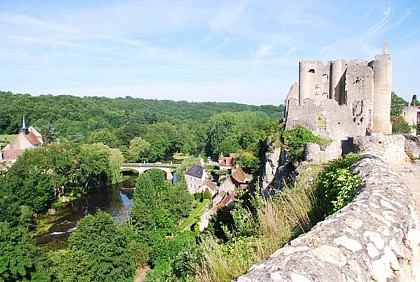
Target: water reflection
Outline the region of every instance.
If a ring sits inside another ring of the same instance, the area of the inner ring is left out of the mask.
[[[63,207],[57,209],[58,215],[65,215],[59,219],[49,228],[48,233],[39,236],[35,239],[38,245],[50,244],[57,245],[62,245],[62,242],[66,240],[71,232],[75,230],[77,222],[85,216],[89,214],[95,214],[99,209],[108,212],[117,221],[121,223],[129,217],[132,204],[133,204],[133,196],[136,177],[132,176],[116,186],[110,186],[98,188],[96,192],[90,194],[82,198],[70,203]]]

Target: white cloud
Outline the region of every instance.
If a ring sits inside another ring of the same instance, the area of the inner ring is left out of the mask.
[[[239,18],[249,5],[247,1],[231,2],[230,1],[221,7],[216,15],[210,22],[210,26],[212,30],[226,29],[228,30],[232,28],[237,19]]]
[[[270,56],[274,54],[274,47],[272,45],[268,45],[262,44],[257,49],[255,53],[256,53],[256,57],[259,59],[262,59],[266,57]]]
[[[382,30],[384,26],[388,23],[391,18],[391,10],[392,10],[390,6],[389,6],[384,10],[382,19],[369,29],[368,33],[370,34],[372,33],[376,33]]]

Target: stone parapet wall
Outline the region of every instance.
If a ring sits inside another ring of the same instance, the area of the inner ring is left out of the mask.
[[[395,142],[400,143],[399,137],[386,137],[388,146],[383,146],[383,137],[378,138],[371,147],[371,152],[367,151],[351,169],[361,176],[361,184],[357,195],[354,201],[322,222],[318,223],[311,231],[298,237],[282,248],[277,251],[268,259],[254,266],[244,275],[238,278],[238,282],[259,281],[372,281],[420,281],[419,232],[414,199],[408,188],[396,172],[392,171],[386,161],[389,156],[384,156],[382,152],[401,152],[394,148]],[[366,143],[365,149],[371,146]]]

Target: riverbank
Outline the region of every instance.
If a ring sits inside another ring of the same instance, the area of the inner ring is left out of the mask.
[[[125,176],[123,182],[116,185],[111,185],[97,188],[95,191],[73,201],[67,202],[55,208],[55,214],[44,213],[35,218],[36,228],[31,232],[31,236],[35,239],[37,245],[49,249],[60,249],[66,247],[66,241],[69,236],[75,229],[77,222],[88,214],[94,214],[100,210],[108,212],[118,222],[123,222],[130,216],[130,212],[133,201],[133,196],[136,176]]]

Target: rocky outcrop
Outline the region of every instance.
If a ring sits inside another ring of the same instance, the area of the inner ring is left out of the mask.
[[[273,149],[273,151],[266,154],[266,161],[264,174],[263,178],[263,182],[262,189],[267,189],[267,188],[273,181],[275,177],[277,170],[278,166],[279,168],[280,162],[281,148],[278,148],[278,147]]]
[[[406,135],[404,135],[405,139],[405,144],[404,148],[407,155],[411,160],[418,159],[420,158],[420,136]]]
[[[309,232],[300,236],[276,252],[268,259],[254,266],[244,275],[238,278],[239,282],[258,281],[419,281],[420,277],[418,273],[420,264],[419,251],[419,242],[420,236],[414,201],[411,193],[398,174],[389,167],[388,162],[394,163],[404,157],[404,138],[400,136],[369,136],[364,140],[360,139],[356,141],[366,152],[351,169],[361,176],[361,183],[355,200],[338,212],[319,223]]]
[[[261,195],[266,196],[270,195],[275,191],[280,191],[282,184],[281,182],[284,176],[290,174],[290,170],[286,165],[286,152],[282,150],[282,149],[278,147],[274,147],[273,151],[266,154],[265,168],[262,180],[261,187]]]

